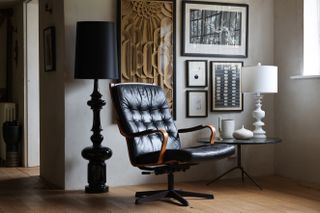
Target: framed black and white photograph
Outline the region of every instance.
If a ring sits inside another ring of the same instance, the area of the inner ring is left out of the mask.
[[[44,44],[44,57],[45,67],[45,71],[53,71],[55,70],[56,58],[55,39],[55,27],[52,26],[45,29],[44,30],[44,36],[43,40]]]
[[[207,2],[183,1],[182,4],[182,43],[181,54],[185,56],[202,56],[219,57],[246,58],[248,54],[247,52],[248,40],[248,4],[235,4],[225,3]]]
[[[243,111],[243,98],[241,86],[241,70],[244,62],[217,62],[213,61],[210,63],[211,71],[211,111]]]
[[[186,61],[187,73],[187,87],[207,87],[207,81],[208,76],[207,71],[207,61],[203,60],[188,60]]]
[[[208,100],[207,91],[205,90],[188,90],[190,91],[186,91],[187,98],[186,96],[187,104],[186,102],[187,110],[187,117],[207,117],[208,115]]]

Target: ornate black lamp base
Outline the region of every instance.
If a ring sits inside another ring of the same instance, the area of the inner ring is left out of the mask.
[[[87,173],[88,184],[85,188],[85,192],[90,193],[99,193],[108,192],[108,186],[105,185],[106,181],[106,164],[103,162],[108,159],[112,156],[112,151],[108,147],[104,147],[100,146],[96,147],[91,146],[86,148],[82,151],[82,156],[89,161]]]
[[[91,100],[87,102],[93,111],[93,125],[91,130],[93,134],[91,138],[93,145],[82,150],[82,156],[89,161],[87,173],[88,183],[89,183],[85,188],[85,193],[99,193],[108,192],[108,186],[105,185],[106,181],[106,165],[104,161],[108,159],[112,156],[112,151],[110,148],[101,146],[101,142],[103,141],[103,136],[99,133],[102,131],[100,121],[100,111],[105,104],[105,102],[101,99],[101,95],[98,91],[98,81],[96,78],[94,81],[94,90],[91,96]]]
[[[88,193],[101,193],[108,192],[109,190],[109,188],[106,184],[105,186],[106,180],[106,166],[103,162],[104,165],[97,165],[91,166],[93,165],[89,163],[88,166],[88,182],[89,184],[85,186],[85,192]]]
[[[103,185],[99,187],[98,188],[87,185],[85,188],[85,192],[88,193],[104,193],[109,191],[109,187],[105,185]]]

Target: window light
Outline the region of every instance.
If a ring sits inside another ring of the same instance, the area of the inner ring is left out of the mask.
[[[303,41],[304,39],[303,60],[303,75],[305,76],[316,75],[320,75],[320,0],[304,0],[304,36]]]

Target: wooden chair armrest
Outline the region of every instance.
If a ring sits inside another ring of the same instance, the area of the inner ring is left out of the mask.
[[[135,133],[131,133],[129,134],[122,131],[121,132],[121,133],[124,137],[129,138],[139,137],[152,134],[156,134],[158,133],[162,135],[162,143],[160,152],[157,164],[162,164],[164,160],[164,156],[166,149],[167,144],[169,136],[166,130],[162,129],[149,129],[151,130],[146,130],[139,132]]]
[[[214,126],[210,124],[206,124],[208,125],[200,125],[188,128],[179,129],[178,132],[179,133],[186,133],[200,130],[205,128],[209,128],[210,132],[211,132],[210,135],[210,144],[214,144],[215,140],[216,131]]]

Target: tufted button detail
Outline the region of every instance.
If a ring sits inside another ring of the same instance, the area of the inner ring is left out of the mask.
[[[119,108],[121,112],[125,111],[125,113],[121,114],[123,122],[122,124],[129,133],[133,133],[149,129],[166,129],[169,135],[168,146],[171,149],[179,149],[181,146],[179,139],[177,130],[171,118],[170,110],[167,104],[165,95],[162,89],[158,86],[146,85],[125,85],[117,86],[117,93],[114,97],[118,100]],[[144,153],[155,151],[159,151],[161,147],[161,134],[154,134],[139,138],[132,138],[129,144],[135,147],[132,152],[133,157],[138,156]],[[153,144],[151,141],[157,141]]]

